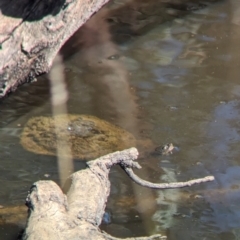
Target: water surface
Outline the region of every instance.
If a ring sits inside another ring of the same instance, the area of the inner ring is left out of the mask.
[[[236,1],[221,1],[214,3],[206,2],[201,10],[193,11],[170,5],[157,5],[153,1],[146,4],[116,1],[108,5],[98,13],[79,30],[62,51],[64,55],[65,75],[69,93],[68,112],[76,114],[91,114],[118,125],[134,134],[139,142],[140,160],[143,170],[136,172],[144,178],[154,182],[169,181],[182,181],[214,174],[216,181],[184,189],[157,191],[148,190],[134,185],[118,167],[112,169],[110,176],[112,187],[107,209],[111,216],[110,224],[106,224],[101,227],[114,236],[129,237],[159,233],[166,235],[168,240],[181,239],[221,239],[225,240],[240,239],[240,209],[239,205],[240,191],[239,175],[240,165],[240,85],[239,80],[240,72],[239,61],[240,23],[239,14],[240,4]],[[24,124],[31,116],[51,116],[52,112],[48,76],[43,76],[35,83],[21,87],[18,91],[0,103],[0,157],[1,161],[0,172],[0,204],[4,206],[23,204],[29,188],[34,181],[47,178],[59,182],[59,177],[56,158],[27,152],[19,143],[19,136]],[[171,141],[179,150],[168,156],[156,156],[151,154],[155,147]],[[6,239],[17,239],[8,231],[11,225],[1,225],[1,235]],[[74,170],[84,169],[84,162],[74,160]],[[128,16],[121,12],[129,8]]]

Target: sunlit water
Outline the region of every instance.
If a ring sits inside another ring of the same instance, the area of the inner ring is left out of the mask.
[[[167,236],[169,240],[180,239],[221,239],[225,240],[240,239],[240,114],[240,63],[239,59],[240,41],[240,3],[236,1],[222,1],[202,9],[177,18],[178,12],[168,7],[169,14],[177,15],[166,21],[156,24],[147,24],[143,31],[129,31],[131,24],[136,28],[137,24],[128,19],[120,19],[110,18],[106,8],[95,16],[75,37],[65,48],[65,74],[69,92],[68,111],[75,114],[91,114],[112,122],[132,132],[141,143],[138,149],[144,153],[139,161],[145,170],[136,172],[144,178],[154,182],[167,181],[182,181],[214,174],[216,181],[180,190],[152,191],[146,192],[142,187],[136,188],[119,168],[114,168],[110,175],[112,186],[107,211],[111,216],[110,224],[101,227],[114,236],[127,237],[161,233]],[[0,103],[0,142],[0,205],[6,206],[23,204],[29,188],[33,182],[42,179],[51,179],[59,182],[59,178],[56,158],[27,152],[19,143],[19,138],[23,125],[30,117],[39,115],[50,116],[52,111],[47,77],[43,77],[37,82],[23,87]],[[156,156],[151,154],[155,146],[171,142],[179,149],[170,156]],[[15,226],[1,225],[1,239],[17,239],[8,230]],[[158,18],[146,13],[144,21],[157,22]],[[75,161],[75,171],[85,167],[84,162]]]

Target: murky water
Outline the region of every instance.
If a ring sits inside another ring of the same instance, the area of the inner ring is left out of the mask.
[[[154,182],[167,181],[183,181],[208,175],[215,175],[217,181],[179,190],[152,191],[136,186],[116,167],[111,172],[112,189],[107,209],[111,217],[110,223],[101,227],[115,236],[126,237],[163,233],[169,240],[180,239],[221,239],[225,240],[240,239],[240,148],[240,64],[239,60],[240,52],[240,2],[231,0],[212,3],[197,11],[183,11],[180,7],[165,5],[158,7],[153,1],[147,4],[114,2],[107,6],[90,20],[73,38],[63,50],[65,58],[65,75],[69,91],[68,112],[76,114],[91,114],[116,124],[132,132],[139,141],[139,149],[142,153],[139,161],[144,169],[136,172],[142,177]],[[19,143],[19,136],[24,124],[31,116],[51,116],[51,107],[48,81],[46,76],[35,83],[21,87],[18,91],[0,103],[0,136],[1,140],[0,151],[0,206],[23,204],[29,187],[34,181],[48,178],[59,182],[59,178],[56,157],[39,155],[25,151]],[[155,156],[151,154],[155,146],[171,142],[180,149],[170,156]],[[15,239],[8,230],[16,226],[10,225],[1,225],[0,233],[1,239]],[[84,167],[84,162],[74,161],[75,171]],[[128,15],[121,13],[129,8]]]

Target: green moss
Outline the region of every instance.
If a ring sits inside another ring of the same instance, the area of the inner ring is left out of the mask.
[[[21,135],[21,145],[27,150],[39,154],[52,155],[56,155],[58,148],[64,149],[65,141],[61,142],[61,139],[67,139],[73,158],[85,160],[93,159],[109,153],[136,146],[135,139],[132,134],[110,123],[93,116],[68,114],[69,115],[59,115],[54,118],[41,116],[32,118],[27,122]],[[58,129],[55,128],[59,125]]]

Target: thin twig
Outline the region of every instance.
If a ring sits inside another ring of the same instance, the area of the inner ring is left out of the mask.
[[[160,234],[155,234],[150,236],[142,237],[137,237],[123,238],[125,239],[121,238],[114,237],[110,235],[103,231],[102,232],[103,237],[107,240],[166,240],[166,236],[164,236]]]
[[[212,181],[215,179],[214,176],[207,176],[203,178],[201,178],[190,180],[185,182],[181,182],[163,183],[152,183],[144,180],[140,178],[135,174],[131,168],[123,165],[121,165],[121,166],[131,179],[141,186],[158,189],[165,189],[176,188],[180,188],[195,185],[193,184],[197,184],[205,182]]]

